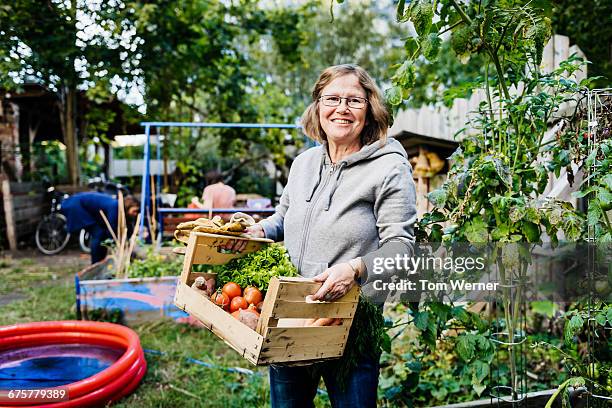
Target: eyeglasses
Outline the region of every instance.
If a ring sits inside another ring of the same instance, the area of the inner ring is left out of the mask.
[[[363,109],[369,101],[364,98],[355,96],[349,97],[342,97],[335,95],[323,95],[318,99],[326,106],[333,107],[340,106],[343,99],[346,99],[348,107],[356,109]]]

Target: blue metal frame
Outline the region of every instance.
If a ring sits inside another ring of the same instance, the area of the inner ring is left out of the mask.
[[[186,122],[141,122],[141,125],[145,127],[146,142],[144,146],[144,159],[145,163],[143,171],[141,193],[141,207],[140,211],[141,217],[139,229],[139,237],[141,237],[144,229],[146,216],[146,211],[150,206],[151,191],[150,190],[150,135],[152,126],[156,128],[159,136],[159,127],[177,127],[200,128],[245,128],[272,129],[276,128],[285,129],[302,129],[301,125],[293,124],[286,124],[232,123],[208,123]],[[157,159],[160,160],[161,142],[162,141],[158,140],[157,149]],[[158,178],[156,189],[156,193],[159,193],[160,178]],[[190,208],[189,212],[200,212]]]

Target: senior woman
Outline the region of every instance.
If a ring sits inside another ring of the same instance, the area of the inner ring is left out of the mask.
[[[380,303],[386,294],[376,292],[371,282],[395,274],[393,269],[380,274],[371,273],[376,257],[394,257],[398,254],[410,253],[414,240],[413,227],[416,217],[415,188],[406,154],[400,143],[386,137],[390,119],[379,89],[366,71],[356,65],[340,65],[327,68],[321,74],[312,91],[312,101],[302,117],[303,131],[321,144],[302,153],[294,161],[278,207],[272,216],[249,228],[248,232],[256,236],[284,242],[291,259],[301,275],[324,283],[314,296],[316,300],[332,301],[344,295],[356,284],[361,284],[364,295]],[[322,375],[333,407],[376,407],[380,351],[374,357],[362,356],[341,385],[330,362],[317,363],[307,366],[271,366],[270,375],[272,407],[311,407]],[[236,242],[232,249],[241,250],[242,243]]]

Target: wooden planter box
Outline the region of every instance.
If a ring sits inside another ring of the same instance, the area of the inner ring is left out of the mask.
[[[525,395],[525,399],[520,402],[510,403],[512,402],[507,402],[493,398],[479,400],[453,404],[431,407],[434,408],[483,408],[487,407],[512,408],[518,407],[523,408],[541,408],[545,406],[547,402],[556,390],[552,389],[553,390],[547,390],[528,393]],[[552,405],[553,408],[561,408],[560,398],[558,398]]]
[[[233,317],[196,290],[191,288],[193,281],[203,273],[192,272],[192,266],[196,264],[222,264],[237,256],[258,250],[267,240],[250,240],[242,254],[222,254],[217,251],[218,247],[233,237],[222,238],[208,234],[191,232],[186,251],[183,270],[178,283],[174,302],[181,309],[193,316],[245,358],[255,365],[266,365],[271,363],[306,362],[342,357],[359,298],[359,288],[356,286],[342,298],[334,302],[307,303],[304,297],[315,293],[322,284],[304,278],[273,278],[270,282],[256,332]],[[300,327],[297,322],[302,318],[342,318],[342,325],[321,327]]]
[[[94,311],[98,314],[102,312],[108,316],[120,310],[123,323],[129,325],[169,318],[181,323],[189,323],[191,319],[186,313],[174,306],[173,301],[178,276],[157,277],[149,278],[111,279],[113,266],[111,258],[107,258],[102,261],[89,266],[78,273],[75,279],[77,302],[77,312],[83,320],[89,320],[93,317]]]

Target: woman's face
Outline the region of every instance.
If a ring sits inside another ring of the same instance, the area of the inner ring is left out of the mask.
[[[364,107],[360,109],[352,108],[347,105],[347,99],[341,99],[340,105],[335,107],[329,106],[325,106],[322,101],[319,101],[319,119],[321,126],[327,137],[328,143],[341,144],[350,144],[358,141],[361,133],[365,125],[368,106],[366,102]],[[338,96],[342,98],[353,97],[367,98],[367,94],[363,87],[360,85],[358,77],[352,74],[348,74],[335,79],[322,89],[320,96]]]

